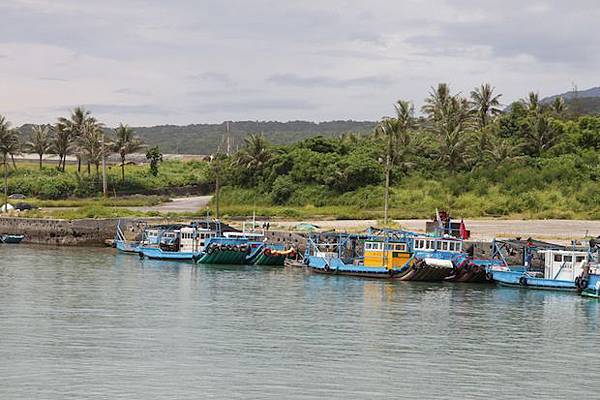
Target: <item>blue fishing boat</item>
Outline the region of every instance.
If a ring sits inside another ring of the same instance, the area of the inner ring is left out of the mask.
[[[206,246],[212,238],[216,237],[218,233],[208,228],[202,227],[197,223],[193,223],[189,225],[172,225],[165,227],[152,227],[144,231],[143,239],[138,247],[138,253],[141,258],[180,261],[195,260],[198,256],[204,252]]]
[[[600,268],[596,267],[587,277],[583,278],[577,282],[578,286],[582,286],[581,295],[585,297],[600,299]]]
[[[589,252],[586,250],[573,248],[569,249],[563,246],[556,246],[539,250],[533,244],[523,248],[523,265],[515,265],[493,266],[488,269],[488,273],[491,279],[499,285],[532,289],[567,291],[578,292],[578,279],[584,274],[584,270],[589,261]],[[544,264],[537,268],[532,267],[533,253],[538,255]]]

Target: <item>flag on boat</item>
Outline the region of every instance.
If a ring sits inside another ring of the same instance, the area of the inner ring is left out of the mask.
[[[460,229],[460,238],[464,240],[468,239],[468,233],[465,226],[464,219],[461,218]]]

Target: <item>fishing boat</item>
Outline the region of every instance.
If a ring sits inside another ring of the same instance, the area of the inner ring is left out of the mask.
[[[513,265],[495,266],[488,268],[488,273],[491,279],[500,285],[530,289],[539,289],[578,292],[578,278],[584,274],[584,269],[589,261],[589,254],[587,250],[557,246],[541,250],[529,245],[524,250],[523,256],[524,260],[523,265]],[[541,256],[543,263],[542,268],[534,268],[531,263],[534,252]]]
[[[113,241],[113,246],[120,252],[131,254],[138,254],[140,245],[142,244],[142,240],[127,240],[123,231],[121,227],[121,221],[119,220],[116,227],[115,237]]]
[[[586,276],[580,278],[577,282],[578,287],[582,287],[580,294],[585,297],[600,299],[600,268],[597,267]]]
[[[0,235],[0,243],[13,244],[17,244],[21,242],[24,238],[25,237],[24,235],[14,234],[2,234],[4,235]]]
[[[406,239],[398,235],[391,235],[387,237],[381,237],[369,235],[339,234],[334,236],[328,234],[323,237],[312,237],[308,239],[306,254],[304,258],[306,264],[311,271],[322,274],[357,276],[371,278],[398,279],[408,273],[413,261],[413,257],[409,251]]]
[[[194,260],[202,254],[211,239],[216,237],[217,233],[209,228],[203,227],[196,223],[188,225],[172,225],[165,227],[153,227],[145,230],[142,241],[138,247],[138,255],[142,258],[179,261]]]

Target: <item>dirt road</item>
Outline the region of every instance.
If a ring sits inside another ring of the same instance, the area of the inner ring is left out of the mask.
[[[600,235],[600,221],[568,220],[512,220],[490,219],[466,219],[465,223],[467,228],[471,230],[473,240],[491,240],[495,238],[513,238],[519,236],[525,238],[531,237],[543,240],[557,241],[562,243],[581,239],[588,235],[595,236]],[[373,220],[342,220],[340,221],[302,221],[314,224],[324,229],[349,230],[361,230],[376,225],[377,221]],[[395,220],[403,229],[424,232],[426,220]],[[276,228],[290,229],[301,221],[276,221],[270,224]]]
[[[203,210],[211,200],[212,196],[197,196],[193,197],[173,198],[171,202],[162,203],[156,206],[134,207],[127,207],[130,209],[142,211],[146,212],[151,211],[157,211],[163,213],[167,213],[171,212],[175,213],[196,212]]]

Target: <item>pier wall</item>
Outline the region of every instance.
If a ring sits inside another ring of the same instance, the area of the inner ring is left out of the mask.
[[[7,217],[0,217],[0,233],[21,234],[25,235],[24,242],[40,244],[82,246],[103,246],[106,240],[114,237],[117,223],[120,219],[88,219],[74,220],[38,219]],[[142,221],[135,219],[121,219],[121,223],[124,229],[135,235],[136,226],[141,226]]]

